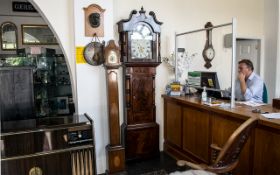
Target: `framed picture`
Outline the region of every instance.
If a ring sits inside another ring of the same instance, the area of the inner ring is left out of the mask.
[[[57,40],[53,33],[48,26],[49,25],[36,25],[24,24],[21,26],[22,34],[22,44],[41,45],[53,45],[58,44]]]
[[[59,97],[55,98],[57,99],[57,114],[69,114],[69,108],[68,97]]]

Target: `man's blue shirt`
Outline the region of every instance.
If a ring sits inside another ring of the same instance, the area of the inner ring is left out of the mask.
[[[240,86],[240,82],[239,80],[236,82],[235,95],[237,99],[237,100],[248,101],[260,102],[261,104],[263,101],[263,89],[264,83],[262,79],[256,74],[253,71],[246,81],[246,84],[247,88],[244,95],[242,94]]]

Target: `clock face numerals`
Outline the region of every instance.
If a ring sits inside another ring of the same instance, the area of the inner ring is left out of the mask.
[[[113,64],[117,63],[118,61],[116,52],[112,51],[110,51],[108,58],[108,63]]]
[[[208,48],[207,50],[206,48],[205,55],[206,55],[208,59],[212,60],[215,56],[215,52],[213,48]]]
[[[152,58],[151,42],[150,40],[146,40],[142,39],[143,40],[132,40],[131,45],[131,49],[132,59],[138,59],[136,58],[143,59],[147,59]]]

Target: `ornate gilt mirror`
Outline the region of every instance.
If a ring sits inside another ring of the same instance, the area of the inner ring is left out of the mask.
[[[1,24],[1,46],[2,50],[13,50],[17,49],[17,28],[15,24],[11,22],[5,22]]]

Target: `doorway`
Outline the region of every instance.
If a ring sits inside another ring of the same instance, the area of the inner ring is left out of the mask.
[[[237,38],[236,41],[236,65],[238,65],[238,61],[242,60],[243,59],[247,59],[251,60],[254,66],[254,70],[259,76],[260,74],[260,68],[261,48],[261,40],[259,39],[249,39]]]

